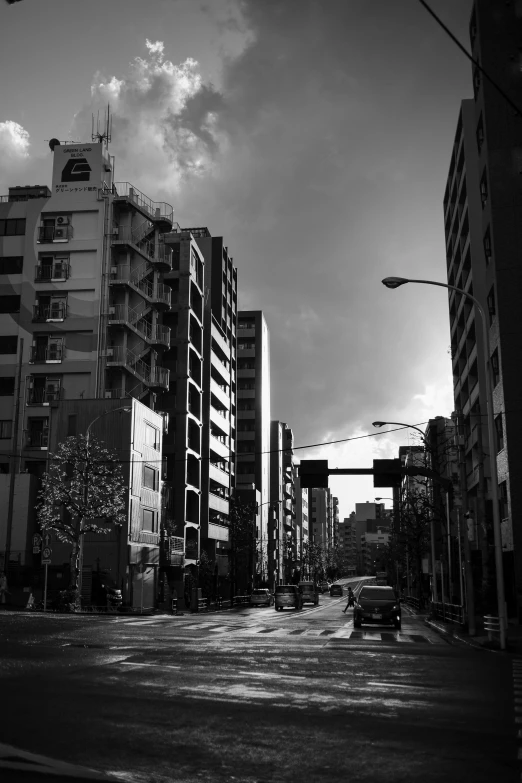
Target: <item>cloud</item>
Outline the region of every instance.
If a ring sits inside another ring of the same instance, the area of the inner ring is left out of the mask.
[[[132,179],[142,188],[153,193],[155,198],[167,194],[172,198],[190,178],[211,177],[215,160],[226,140],[220,133],[216,121],[216,115],[222,107],[222,97],[209,82],[205,85],[196,59],[189,58],[177,65],[165,57],[164,42],[145,40],[146,55],[135,57],[124,75],[105,76],[101,73],[95,74],[91,88],[91,102],[76,114],[71,132],[72,137],[85,137],[90,127],[92,114],[103,118],[109,103],[112,117],[112,153],[116,155],[119,171],[124,171],[125,179]]]
[[[15,121],[7,120],[0,123],[0,148],[2,152],[0,159],[0,193],[7,193],[8,188],[15,184],[19,184],[19,180],[26,171],[31,163],[30,144],[30,136],[27,130]]]

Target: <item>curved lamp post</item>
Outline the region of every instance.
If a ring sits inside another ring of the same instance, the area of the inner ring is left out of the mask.
[[[501,524],[498,497],[498,477],[496,455],[496,445],[491,374],[489,370],[490,350],[489,333],[485,311],[477,298],[462,289],[452,285],[428,280],[421,280],[398,277],[387,277],[381,281],[387,288],[395,289],[406,283],[415,283],[433,285],[455,291],[473,302],[481,318],[484,343],[484,367],[486,379],[486,397],[488,432],[488,442],[490,457],[491,491],[493,510],[493,522],[495,549],[496,578],[500,639],[500,647],[504,650],[506,646],[507,623],[503,569]]]
[[[128,413],[132,411],[132,408],[127,406],[123,406],[117,408],[108,410],[93,419],[86,428],[85,436],[86,440],[86,456],[88,459],[88,451],[90,439],[90,430],[93,424],[101,418],[109,414],[120,411]],[[78,586],[78,593],[81,606],[81,600],[83,577],[84,534],[83,536],[82,534],[82,525],[80,522],[79,551],[79,563]],[[88,482],[86,478],[84,486],[84,508],[87,504],[88,498]]]

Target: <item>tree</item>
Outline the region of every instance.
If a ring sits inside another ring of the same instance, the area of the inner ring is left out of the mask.
[[[306,574],[307,579],[317,582],[324,578],[325,570],[325,554],[323,549],[320,545],[309,542],[304,542],[303,547],[302,566],[303,574]]]
[[[54,532],[59,540],[72,545],[71,562],[71,587],[76,593],[76,601],[79,602],[78,590],[80,567],[80,543],[85,533],[108,534],[113,524],[122,525],[126,519],[125,496],[126,491],[121,468],[115,453],[106,448],[103,443],[92,436],[88,437],[82,435],[69,437],[59,445],[56,454],[50,454],[50,468],[43,476],[41,489],[38,495],[37,514],[42,532]]]
[[[231,596],[235,594],[238,581],[251,582],[253,570],[253,558],[256,553],[254,509],[252,504],[246,504],[235,498],[230,501],[229,522],[230,548],[230,566],[229,573],[231,585]],[[239,574],[246,575],[246,580],[238,579]]]

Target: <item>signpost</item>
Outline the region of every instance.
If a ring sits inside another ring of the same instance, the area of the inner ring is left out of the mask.
[[[41,550],[42,539],[40,535],[38,534],[34,534],[32,538],[33,555],[34,554],[39,554]]]
[[[44,546],[42,553],[42,557],[41,562],[45,567],[44,588],[44,602],[43,611],[46,612],[47,598],[48,569],[48,565],[52,563],[51,562],[52,550],[50,546],[51,542],[51,535],[48,533],[46,533],[43,538]],[[33,539],[34,544],[34,540],[35,536]]]

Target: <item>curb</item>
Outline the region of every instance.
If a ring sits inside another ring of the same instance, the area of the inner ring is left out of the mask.
[[[424,623],[434,629],[434,630],[468,646],[488,652],[496,653],[504,651],[491,646],[487,643],[483,644],[473,637],[465,638],[461,635],[453,628],[449,628],[432,620],[425,618]],[[505,652],[510,652],[509,650]]]

